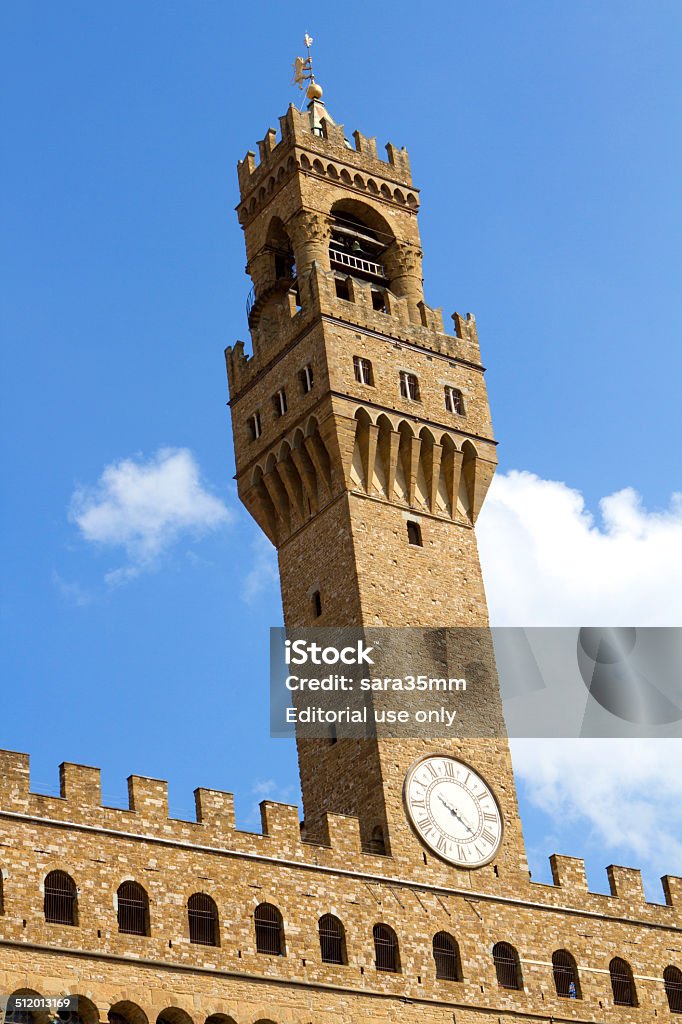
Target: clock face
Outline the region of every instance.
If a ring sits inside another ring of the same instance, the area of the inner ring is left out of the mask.
[[[417,762],[409,771],[404,782],[404,799],[409,818],[423,842],[443,859],[458,866],[476,868],[488,863],[498,850],[502,835],[502,817],[496,800],[483,778],[467,765],[451,757],[434,755]]]

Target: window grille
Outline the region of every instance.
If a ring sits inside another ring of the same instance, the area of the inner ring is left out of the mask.
[[[446,932],[438,932],[433,939],[433,955],[436,967],[436,977],[445,980],[457,981],[461,980],[461,973],[458,946],[454,938]]]
[[[552,959],[553,973],[556,991],[558,996],[568,998],[581,998],[579,987],[577,967],[574,959],[571,954],[564,950],[553,952]]]
[[[407,521],[407,528],[408,544],[416,546],[423,546],[421,529],[418,523],[413,521]]]
[[[636,1006],[636,998],[634,982],[631,969],[628,963],[624,960],[620,958],[614,958],[611,962],[609,968],[614,1001],[614,1005],[631,1006]]]
[[[129,881],[123,883],[119,888],[117,894],[118,909],[117,913],[119,932],[127,934],[144,935],[149,935],[149,916],[148,897],[142,886],[135,882]]]
[[[218,916],[216,904],[209,895],[198,893],[191,896],[188,901],[188,914],[190,939],[191,943],[213,946],[218,946]]]
[[[506,942],[496,943],[493,949],[493,960],[496,972],[498,984],[503,988],[518,990],[522,988],[518,955],[514,947]]]
[[[300,376],[303,392],[308,393],[312,390],[314,379],[312,366],[308,363],[300,372]]]
[[[46,922],[68,925],[76,925],[76,909],[77,893],[75,884],[68,874],[59,870],[50,872],[46,877],[44,884],[44,913]]]
[[[373,375],[371,362],[367,359],[354,355],[353,359],[355,380],[359,383],[366,385],[373,386]]]
[[[418,378],[414,374],[404,371],[400,371],[400,393],[402,397],[410,401],[419,401],[420,396]]]
[[[270,904],[264,903],[257,907],[254,914],[257,952],[280,956],[284,955],[283,942],[283,928],[281,915],[278,909]]]
[[[336,964],[346,964],[344,934],[343,926],[338,918],[331,914],[327,914],[320,918],[318,927],[322,962]]]
[[[664,987],[671,1013],[682,1014],[682,970],[673,966],[670,966],[665,969],[663,976],[664,980]]]
[[[463,415],[465,411],[464,406],[464,402],[462,392],[457,388],[446,386],[444,390],[445,392],[445,407],[447,411],[454,414]]]
[[[255,412],[248,420],[249,431],[252,440],[258,440],[262,433],[262,426],[260,412]]]
[[[375,925],[373,929],[375,952],[375,964],[376,970],[395,973],[399,972],[398,953],[398,945],[396,936],[392,929],[385,925]]]
[[[283,416],[287,410],[287,401],[285,389],[279,389],[273,397],[273,402],[276,413],[279,416]]]

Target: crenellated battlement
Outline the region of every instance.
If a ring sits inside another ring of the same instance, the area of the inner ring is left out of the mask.
[[[335,124],[320,101],[314,101],[307,110],[299,111],[292,103],[279,121],[279,133],[272,127],[258,143],[258,154],[250,149],[237,166],[242,205],[260,186],[267,186],[268,175],[275,174],[275,184],[280,170],[294,150],[306,151],[313,159],[317,156],[377,177],[381,181],[376,183],[380,192],[382,183],[392,183],[405,186],[414,192],[408,153],[405,148],[397,148],[390,142],[385,145],[387,157],[384,161],[378,156],[376,139],[364,136],[360,131],[353,132],[353,143],[346,137],[344,126]],[[313,169],[311,159],[301,165],[304,170]],[[417,206],[417,198],[413,193],[412,200]]]
[[[91,861],[87,846],[87,833],[106,834],[109,842],[139,840],[146,844],[150,861],[155,861],[154,844],[181,850],[194,849],[197,854],[265,858],[275,863],[375,879],[391,880],[391,884],[454,892],[462,890],[462,879],[458,871],[438,863],[419,880],[404,877],[402,865],[394,858],[362,850],[358,819],[344,815],[327,813],[321,842],[309,842],[302,830],[297,806],[267,801],[261,801],[261,834],[236,829],[233,793],[198,787],[195,791],[196,822],[169,817],[166,781],[134,775],[128,778],[128,809],[102,806],[99,768],[63,762],[59,769],[60,797],[31,792],[29,755],[0,750],[0,820],[12,819],[11,832],[15,839],[21,834],[17,818],[27,821],[33,843],[37,838],[36,825],[52,829],[69,825],[69,831],[85,835],[79,841],[84,863]],[[583,859],[554,855],[550,857],[553,884],[529,883],[527,888],[512,895],[501,884],[499,893],[478,892],[478,897],[614,918],[625,918],[674,927],[682,923],[682,877],[664,876],[662,882],[665,904],[651,904],[645,899],[640,870],[612,865],[607,868],[610,895],[589,892]],[[463,889],[471,895],[477,889],[475,878]],[[11,854],[5,853],[2,869],[11,864]],[[71,870],[75,870],[72,854],[68,863]],[[50,845],[41,837],[40,848]],[[103,850],[100,839],[94,838],[95,844]]]

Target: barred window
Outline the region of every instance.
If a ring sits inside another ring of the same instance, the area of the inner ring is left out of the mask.
[[[411,401],[420,401],[419,383],[417,376],[411,373],[404,371],[400,371],[400,396]]]
[[[284,948],[284,939],[283,922],[281,914],[273,904],[263,903],[256,907],[254,914],[254,919],[256,938],[256,946],[259,953],[281,956],[285,955]]]
[[[507,942],[498,942],[493,947],[492,953],[498,984],[501,988],[520,990],[523,986],[519,959],[516,949]]]
[[[383,924],[376,924],[373,929],[373,933],[375,952],[375,965],[377,970],[387,972],[398,973],[400,969],[398,943],[396,935],[392,928]]]
[[[669,966],[663,971],[664,987],[671,1013],[682,1014],[682,970],[674,966]]]
[[[190,941],[192,943],[213,946],[219,946],[218,931],[218,912],[214,900],[206,894],[197,893],[190,896],[188,903],[188,914]]]
[[[117,900],[118,908],[117,912],[119,933],[132,934],[145,936],[149,935],[149,906],[147,893],[141,885],[133,881],[126,881],[119,886],[117,893]]]
[[[462,392],[456,388],[447,386],[444,388],[445,398],[445,407],[448,412],[460,415],[465,415],[464,401]]]
[[[353,360],[355,378],[357,382],[364,385],[373,386],[374,383],[373,378],[372,364],[370,360],[354,355]]]
[[[635,985],[630,965],[624,959],[616,957],[610,961],[609,969],[613,994],[614,1004],[633,1007],[637,1005]]]
[[[573,957],[567,950],[557,950],[552,955],[553,976],[557,995],[566,998],[581,998],[577,966]]]
[[[458,981],[462,980],[462,975],[458,944],[448,932],[442,931],[433,936],[433,953],[436,969],[436,977],[443,980]]]
[[[66,872],[59,870],[51,871],[46,877],[44,884],[44,914],[46,922],[67,925],[76,925],[77,894],[76,886],[73,880]]]
[[[345,933],[341,921],[335,916],[331,914],[326,914],[319,919],[318,927],[322,962],[336,964],[346,964]]]

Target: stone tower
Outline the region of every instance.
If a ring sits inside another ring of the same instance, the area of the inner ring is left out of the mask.
[[[454,332],[445,333],[441,311],[424,303],[418,216],[419,201],[406,150],[386,145],[387,160],[379,159],[375,140],[354,132],[352,144],[327,112],[315,86],[307,110],[300,112],[292,105],[274,129],[239,164],[239,218],[246,238],[247,268],[254,285],[247,306],[254,355],[247,357],[242,341],[226,351],[239,497],[277,549],[286,626],[486,626],[487,611],[474,527],[497,462],[474,316],[453,315]],[[473,766],[493,787],[504,820],[504,838],[494,861],[476,871],[476,885],[500,888],[528,879],[508,745],[505,740],[298,740],[306,835],[324,840],[325,811],[358,816],[364,848],[383,849],[409,869],[469,877],[472,872],[444,865],[423,848],[405,816],[402,793],[404,776],[416,759],[442,750]]]

